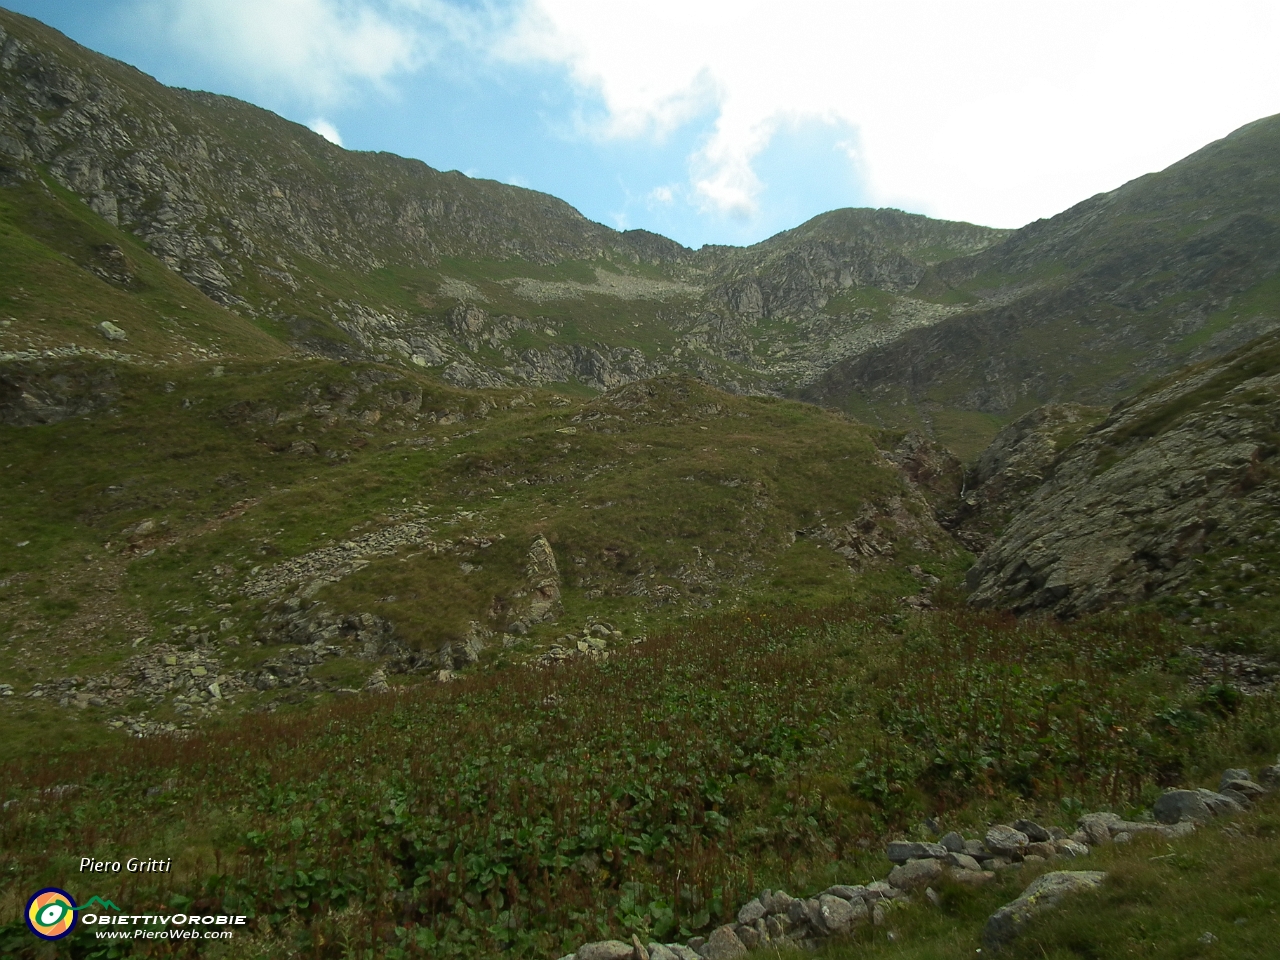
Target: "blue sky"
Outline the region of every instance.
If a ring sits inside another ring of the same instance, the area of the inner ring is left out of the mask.
[[[133,64],[163,82],[238,96],[336,137],[349,149],[392,151],[430,164],[547,191],[611,227],[652,229],[688,244],[754,242],[836,206],[886,206],[1000,226],[1018,226],[1169,163],[1250,120],[1280,111],[1280,5],[1270,2],[979,0],[788,0],[171,0],[3,0],[10,8],[45,21],[85,45]]]

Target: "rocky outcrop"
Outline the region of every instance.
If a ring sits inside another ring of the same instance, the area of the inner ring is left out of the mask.
[[[554,552],[549,542],[540,534],[529,548],[525,572],[526,582],[524,588],[512,596],[522,601],[523,610],[518,622],[535,623],[555,620],[562,611],[560,581],[560,575]]]
[[[1042,609],[1067,617],[1115,603],[1142,601],[1177,590],[1197,573],[1199,557],[1217,545],[1237,545],[1247,552],[1249,541],[1280,516],[1280,486],[1277,482],[1275,437],[1280,425],[1280,337],[1270,335],[1219,361],[1193,369],[1116,408],[1106,421],[1060,456],[1051,473],[967,575],[974,606],[1004,606],[1017,612]]]
[[[16,363],[0,368],[0,423],[15,426],[33,426],[57,423],[74,417],[94,414],[110,406],[120,393],[113,370],[108,367],[78,369],[70,365],[53,366],[39,361],[32,363]]]
[[[1013,940],[1034,917],[1054,907],[1069,895],[1098,888],[1107,875],[1100,871],[1056,871],[1040,876],[1015,900],[996,911],[988,920],[983,931],[983,945],[988,950],[997,950]]]

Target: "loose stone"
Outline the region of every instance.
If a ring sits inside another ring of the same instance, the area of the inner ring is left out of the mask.
[[[926,885],[937,880],[942,875],[942,865],[938,859],[920,859],[909,861],[894,868],[889,875],[888,882],[894,887],[901,890],[909,890]]]
[[[1012,857],[1020,852],[1029,842],[1028,835],[1008,825],[998,824],[989,829],[984,839],[984,844],[990,852],[999,856]]]

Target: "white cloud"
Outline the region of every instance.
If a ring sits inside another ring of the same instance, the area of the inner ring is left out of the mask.
[[[690,161],[692,195],[707,209],[746,216],[754,212],[762,187],[752,164],[781,125],[809,118],[855,127],[858,151],[850,154],[879,203],[905,206],[941,216],[1006,226],[1020,225],[1150,170],[1158,169],[1248,121],[1280,110],[1280,60],[1272,49],[1280,30],[1280,9],[1270,0],[1226,0],[1210,6],[1185,0],[1079,0],[1069,3],[981,0],[862,0],[617,0],[531,0],[500,53],[509,58],[537,58],[566,65],[577,85],[601,97],[609,115],[600,134],[617,137],[663,134],[710,107],[716,119],[707,139]]]
[[[343,143],[341,136],[336,126],[329,121],[323,118],[316,118],[307,125],[311,130],[337,146],[342,147]]]
[[[290,94],[320,105],[345,99],[357,84],[385,86],[392,77],[419,66],[431,53],[432,26],[441,26],[440,10],[449,21],[452,8],[423,0],[385,0],[378,2],[339,0],[138,0],[137,15],[150,21],[154,29],[168,41],[264,89],[284,87]]]
[[[563,68],[586,104],[603,103],[603,119],[549,118],[553,128],[567,119],[592,138],[655,140],[706,122],[705,138],[688,158],[689,182],[672,186],[671,200],[649,195],[650,208],[680,200],[706,213],[752,218],[764,192],[756,161],[780,132],[816,120],[850,132],[841,147],[874,201],[957,219],[1014,227],[1171,162],[1252,119],[1280,111],[1279,5],[1273,0],[1039,0],[415,0],[132,0],[165,40],[266,91],[283,91],[319,114],[351,100],[362,87],[387,91],[416,70],[433,69],[493,81],[502,65],[549,64]]]
[[[672,204],[674,200],[674,190],[669,186],[663,185],[654,188],[648,195],[651,204],[657,204],[667,206]]]

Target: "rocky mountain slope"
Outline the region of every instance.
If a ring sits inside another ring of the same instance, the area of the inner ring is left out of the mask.
[[[0,179],[20,210],[7,219],[14,242],[35,239],[128,296],[137,261],[150,255],[226,309],[218,323],[254,327],[309,353],[420,366],[459,386],[490,387],[577,382],[601,389],[668,372],[689,373],[739,393],[792,392],[894,425],[913,424],[973,455],[1008,419],[1046,401],[1111,403],[1150,378],[1191,360],[1220,354],[1275,324],[1279,257],[1275,119],[1260,121],[1170,167],[1016,232],[938,221],[890,210],[836,210],[752,247],[690,249],[646,231],[618,232],[589,221],[562,201],[533,191],[434,170],[415,160],[343,150],[298,125],[231,98],[165,87],[125,65],[86,50],[34,20],[0,12]],[[56,310],[42,308],[34,317],[15,311],[6,349],[15,352],[86,345],[35,324]],[[103,237],[88,248],[49,238],[44,221],[77,217],[93,210]],[[123,272],[101,258],[118,248]]]
[[[1198,359],[1218,355],[1280,324],[1280,116],[1254,122],[1168,168],[1083,202],[1053,218],[1033,223],[979,252],[938,264],[916,288],[964,307],[929,329],[912,331],[833,367],[809,393],[815,399],[838,404],[851,398],[908,401],[934,407],[957,407],[1006,415],[1047,402],[1111,403],[1152,377]]]
[[[682,368],[743,389],[769,391],[814,377],[826,363],[828,323],[800,333],[798,348],[758,321],[812,318],[839,292],[867,287],[900,293],[911,290],[929,263],[994,242],[1005,232],[885,211],[849,211],[828,215],[748,251],[712,247],[696,253],[646,231],[618,232],[587,220],[562,201],[536,192],[433,170],[416,160],[342,150],[296,124],[231,98],[164,87],[127,66],[90,52],[32,20],[0,13],[0,143],[5,183],[42,197],[41,182],[68,190],[109,223],[140,239],[148,251],[220,304],[279,329],[294,345],[329,355],[375,356],[437,368],[461,386],[582,380],[600,389],[643,376]],[[803,355],[779,373],[772,362],[796,349]],[[839,315],[860,322],[871,316],[847,310]],[[472,336],[483,325],[489,350]]]
[[[1042,478],[1020,504],[1006,528],[969,571],[970,603],[1022,611],[1045,610],[1068,616],[1112,606],[1159,600],[1167,611],[1217,626],[1233,614],[1240,632],[1274,634],[1275,601],[1270,590],[1277,567],[1275,537],[1280,521],[1280,485],[1276,457],[1280,449],[1280,336],[1272,333],[1221,359],[1192,366],[1117,406],[1106,419],[1055,455],[1043,456],[1044,432],[1011,429],[1000,448],[1006,464],[1022,456]],[[1240,620],[1249,611],[1254,623]]]

